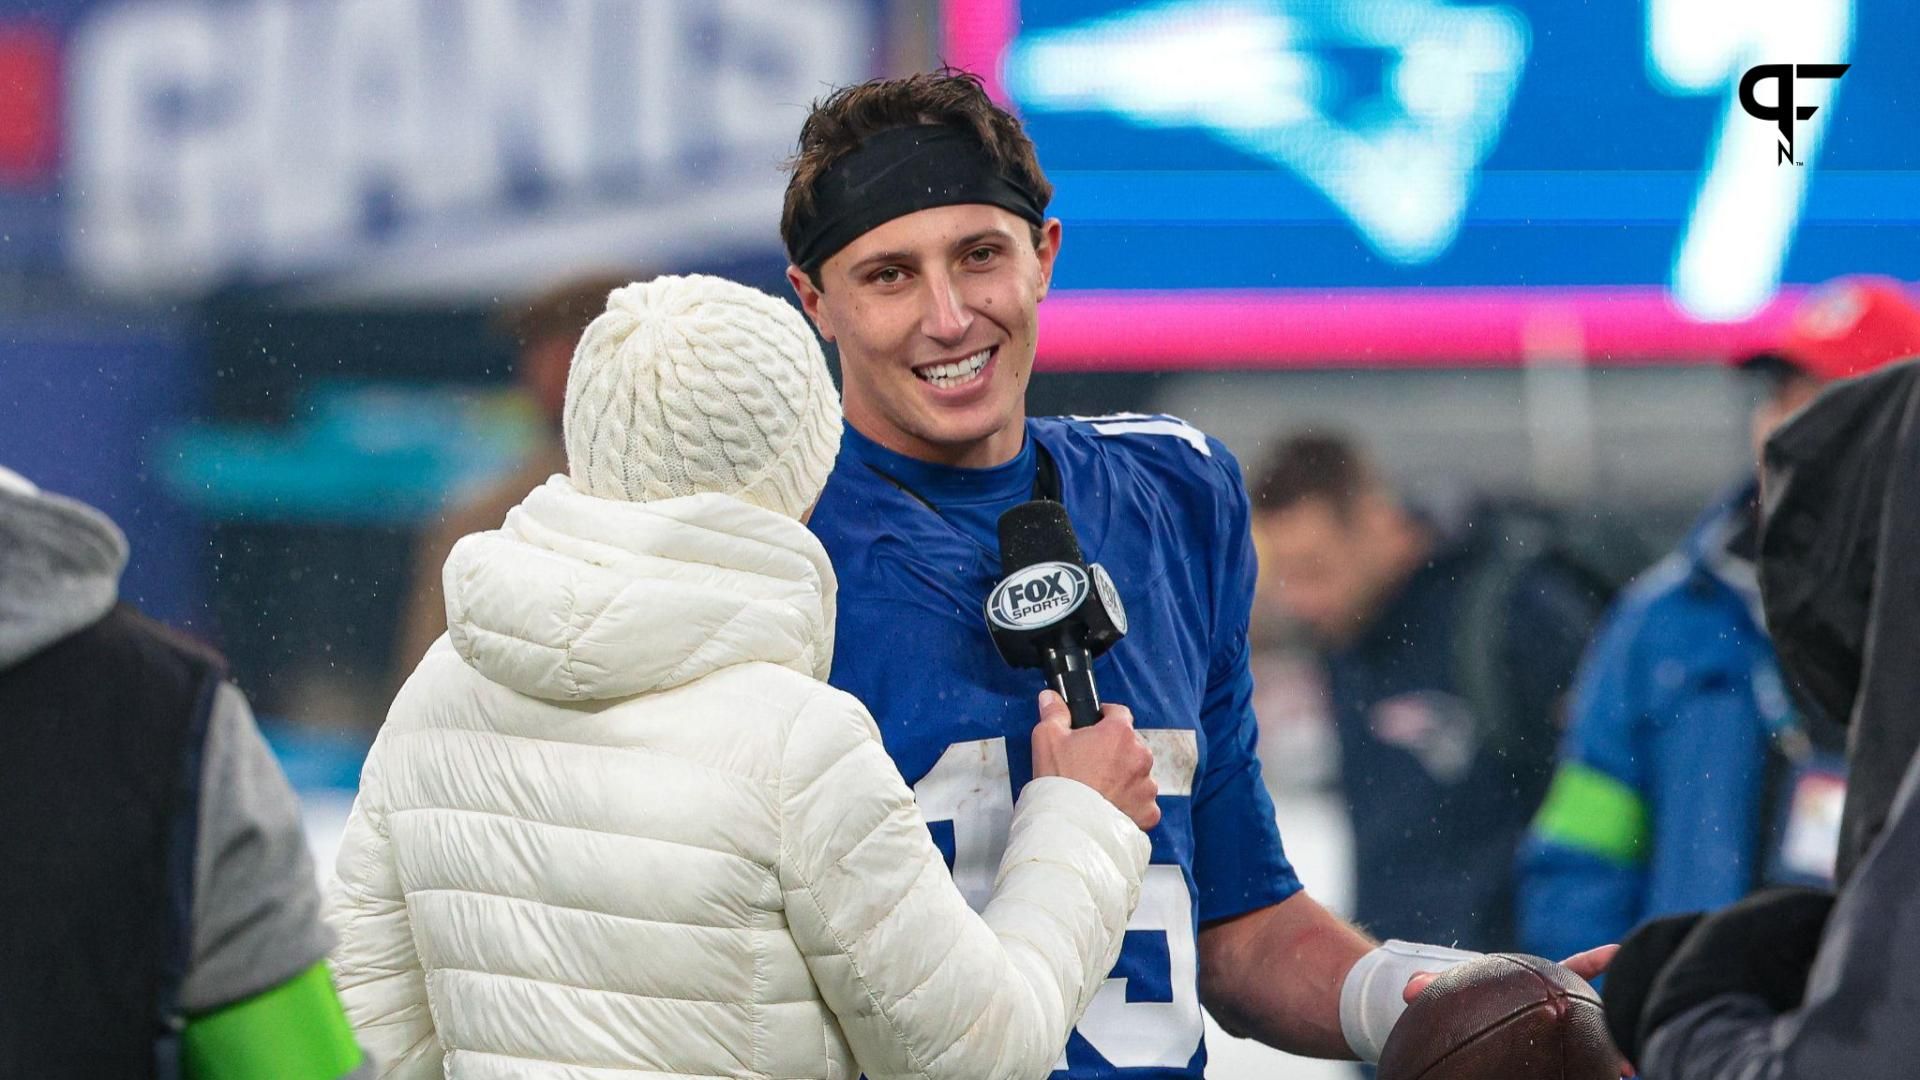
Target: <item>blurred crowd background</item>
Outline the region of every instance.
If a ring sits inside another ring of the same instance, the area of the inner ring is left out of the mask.
[[[1029,124],[1067,229],[1054,293],[1043,306],[1034,413],[1175,413],[1225,440],[1251,472],[1300,430],[1350,437],[1395,492],[1426,510],[1498,496],[1600,525],[1645,563],[1673,545],[1705,504],[1752,470],[1749,412],[1769,391],[1732,364],[1780,343],[1811,286],[1847,274],[1920,278],[1920,141],[1913,139],[1920,10],[1896,0],[1822,0],[1748,8],[1693,0],[1467,3],[1401,0],[9,0],[0,4],[0,464],[108,511],[132,541],[124,597],[223,650],[305,800],[324,861],[391,692],[438,631],[437,568],[453,536],[489,526],[540,477],[561,469],[555,426],[572,342],[613,284],[662,272],[715,272],[786,295],[776,224],[785,158],[807,103],[834,85],[952,63],[978,72]],[[1316,894],[1346,905],[1351,871],[1335,731],[1313,642],[1262,584],[1262,749],[1290,848]],[[1739,75],[1760,62],[1849,62],[1844,79],[1795,88],[1819,118],[1798,123],[1788,163],[1777,126],[1739,108]]]

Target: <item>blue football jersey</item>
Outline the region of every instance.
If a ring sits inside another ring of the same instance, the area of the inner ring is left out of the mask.
[[[999,573],[996,527],[999,513],[1033,497],[1038,443],[1057,468],[1061,495],[1086,558],[1110,572],[1129,616],[1127,636],[1093,665],[1102,700],[1127,705],[1154,754],[1163,820],[1151,833],[1152,862],[1117,965],[1072,1036],[1056,1077],[1200,1078],[1205,1063],[1196,942],[1199,925],[1277,903],[1301,889],[1282,845],[1256,755],[1247,636],[1255,570],[1246,493],[1237,463],[1221,443],[1172,417],[1126,414],[1112,417],[1031,419],[1020,456],[992,469],[952,469],[898,456],[849,428],[811,525],[831,555],[840,585],[832,683],[858,697],[872,713],[964,895],[977,910],[986,904],[1007,838],[1016,795],[1032,775],[1031,743],[1043,673],[1007,667],[992,644],[982,609]]]

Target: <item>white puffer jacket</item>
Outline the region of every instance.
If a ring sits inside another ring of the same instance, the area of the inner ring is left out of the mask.
[[[462,539],[445,568],[449,628],[400,692],[370,757],[340,855],[330,910],[341,940],[333,960],[348,1014],[391,1078],[855,1077],[1044,1077],[1117,955],[1149,855],[1145,836],[1091,788],[1062,778],[1037,779],[1022,792],[994,900],[977,916],[954,887],[909,792],[860,703],[824,684],[832,649],[834,578],[823,549],[800,523],[716,494],[638,504],[593,499],[556,476],[509,515],[503,529]]]

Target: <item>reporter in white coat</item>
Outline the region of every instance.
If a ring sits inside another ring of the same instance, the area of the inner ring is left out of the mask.
[[[366,765],[330,899],[336,979],[349,1016],[386,1077],[564,1077],[1045,1077],[1116,957],[1149,854],[1143,827],[1157,819],[1149,756],[1121,708],[1095,727],[1071,732],[1056,698],[1035,730],[1036,779],[1021,794],[993,900],[976,916],[956,890],[909,792],[860,702],[826,685],[833,647],[835,574],[803,522],[828,476],[841,434],[840,406],[810,327],[789,305],[734,282],[671,276],[617,290],[584,336],[572,366],[564,421],[569,471],[533,491],[496,530],[465,537],[444,567],[449,627],[400,691]]]

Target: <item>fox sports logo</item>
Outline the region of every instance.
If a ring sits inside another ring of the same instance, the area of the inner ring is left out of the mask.
[[[1010,630],[1027,630],[1049,625],[1077,607],[1087,595],[1089,584],[1086,572],[1076,565],[1064,562],[1042,562],[1020,569],[1003,580],[994,590],[987,605],[989,618],[997,625]]]

